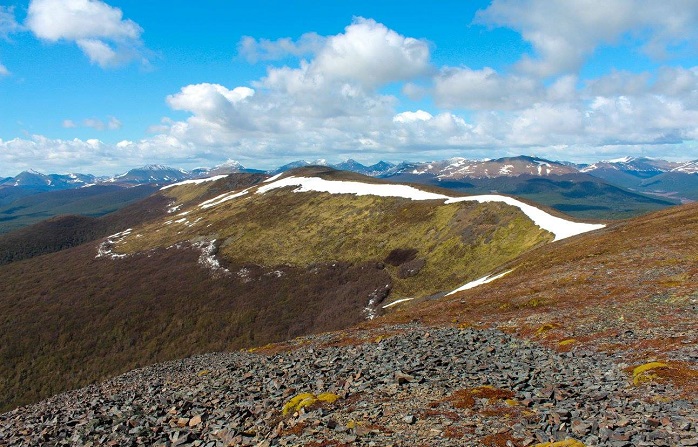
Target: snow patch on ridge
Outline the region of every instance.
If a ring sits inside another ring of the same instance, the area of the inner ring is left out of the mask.
[[[296,187],[292,192],[324,192],[332,194],[354,194],[358,196],[368,195],[405,198],[413,200],[444,200],[445,205],[465,201],[476,201],[480,203],[491,202],[501,202],[518,208],[524,213],[539,227],[554,234],[556,241],[605,227],[603,224],[591,224],[574,222],[554,216],[542,210],[507,196],[495,195],[483,195],[463,197],[453,197],[421,190],[407,185],[385,184],[372,184],[349,181],[331,181],[316,177],[299,177],[291,176],[263,185],[256,190],[259,195],[274,189],[286,187]]]
[[[262,183],[269,183],[274,181],[281,177],[281,176],[285,173],[281,172],[263,181]]]
[[[462,291],[474,288],[479,286],[496,280],[508,274],[513,271],[513,269],[493,276],[489,275],[470,282],[446,294],[445,297],[456,293]]]
[[[386,305],[382,306],[383,309],[389,308],[403,302],[405,302],[413,300],[415,298],[403,298],[394,301]]]
[[[423,191],[407,185],[387,184],[374,184],[346,181],[330,181],[315,177],[299,177],[291,176],[259,187],[257,193],[262,194],[274,189],[292,186],[298,186],[293,192],[326,192],[332,194],[354,194],[358,196],[371,195],[385,197],[400,197],[415,200],[428,200],[449,199],[450,197],[441,194],[437,194]]]
[[[216,181],[221,179],[227,177],[227,175],[219,175],[215,176],[201,179],[197,179],[187,180],[165,186],[159,189],[164,190],[170,188],[183,185],[194,184],[200,184],[202,183]]]
[[[203,202],[198,206],[204,209],[213,207],[225,202],[244,195],[248,193],[249,187],[239,192],[231,192],[225,193]]]

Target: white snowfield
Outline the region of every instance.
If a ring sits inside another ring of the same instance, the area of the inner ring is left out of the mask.
[[[281,172],[263,181],[263,183],[268,183],[272,182],[276,180],[283,175],[283,172]]]
[[[446,205],[466,201],[476,201],[480,203],[491,202],[501,202],[518,208],[524,213],[539,227],[555,235],[555,242],[566,238],[605,227],[603,224],[578,223],[554,216],[542,210],[510,197],[498,195],[483,195],[463,197],[453,197],[421,190],[407,185],[375,184],[347,181],[332,181],[314,177],[300,177],[290,176],[262,185],[257,189],[257,193],[265,193],[271,190],[291,186],[296,186],[295,192],[324,192],[334,194],[354,194],[359,196],[368,195],[405,198],[413,200],[444,200]]]
[[[200,184],[202,183],[216,181],[221,179],[227,177],[227,175],[219,175],[215,176],[206,178],[198,179],[187,180],[165,186],[159,189],[164,190],[170,188],[183,185],[196,184]]]
[[[399,197],[417,200],[449,199],[450,197],[444,195],[427,192],[406,185],[388,184],[373,184],[345,181],[331,181],[316,177],[299,177],[292,176],[268,183],[258,188],[257,193],[265,193],[271,190],[291,186],[299,186],[293,192],[325,192],[333,194],[354,194],[358,196],[371,195],[385,197]]]

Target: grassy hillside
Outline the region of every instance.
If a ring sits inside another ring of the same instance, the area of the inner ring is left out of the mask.
[[[178,203],[191,203],[179,209],[179,215],[155,221],[135,229],[132,234],[114,247],[115,252],[125,254],[141,252],[201,238],[217,241],[219,259],[232,263],[249,262],[262,265],[291,265],[303,267],[319,262],[343,261],[353,263],[369,261],[385,261],[394,250],[407,250],[414,253],[413,259],[424,264],[419,272],[410,277],[400,273],[400,265],[386,265],[394,280],[393,296],[421,296],[450,290],[537,245],[552,240],[552,235],[536,226],[517,208],[499,203],[482,204],[471,202],[444,205],[443,200],[413,201],[408,199],[309,192],[300,194],[291,192],[291,188],[275,190],[263,194],[249,193],[209,208],[199,207],[200,202],[190,202],[192,192],[206,185],[199,185],[194,189],[187,185],[163,191]],[[332,180],[345,179],[367,181],[367,177],[335,171],[312,172]],[[369,179],[377,184],[384,182]]]
[[[634,189],[639,191],[656,194],[687,201],[698,201],[698,173],[691,174],[676,172],[667,172],[645,180]]]
[[[151,199],[181,209],[134,226],[122,244],[106,244],[102,247],[128,256],[113,259],[108,256],[97,257],[98,241],[0,267],[0,409],[7,409],[148,364],[199,353],[261,345],[308,333],[344,328],[367,319],[366,307],[393,296],[423,296],[451,289],[485,273],[525,251],[551,240],[554,236],[536,226],[516,208],[502,204],[465,202],[444,206],[443,200],[415,201],[404,199],[318,193],[294,193],[288,188],[243,196],[210,208],[199,207],[202,202],[258,183],[262,177],[248,176],[170,188]],[[202,253],[201,242],[216,239],[220,269],[211,270],[211,259]],[[328,172],[326,178],[365,179],[344,173]],[[142,208],[134,207],[132,218],[137,221]]]

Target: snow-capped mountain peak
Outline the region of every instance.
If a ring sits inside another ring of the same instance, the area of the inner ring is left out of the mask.
[[[694,161],[687,162],[671,170],[670,172],[677,172],[689,174],[698,174],[698,160],[694,160]]]

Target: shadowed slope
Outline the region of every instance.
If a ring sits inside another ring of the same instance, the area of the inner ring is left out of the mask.
[[[94,259],[95,248],[88,245],[0,267],[0,377],[0,408],[6,409],[117,374],[139,366],[209,351],[234,349],[281,340],[307,333],[345,327],[366,318],[361,311],[372,293],[391,283],[387,273],[373,264],[318,264],[309,269],[281,266],[266,268],[249,264],[236,266],[237,270],[245,269],[247,275],[219,277],[197,264],[201,253],[192,249],[157,250],[147,254],[118,260]]]

